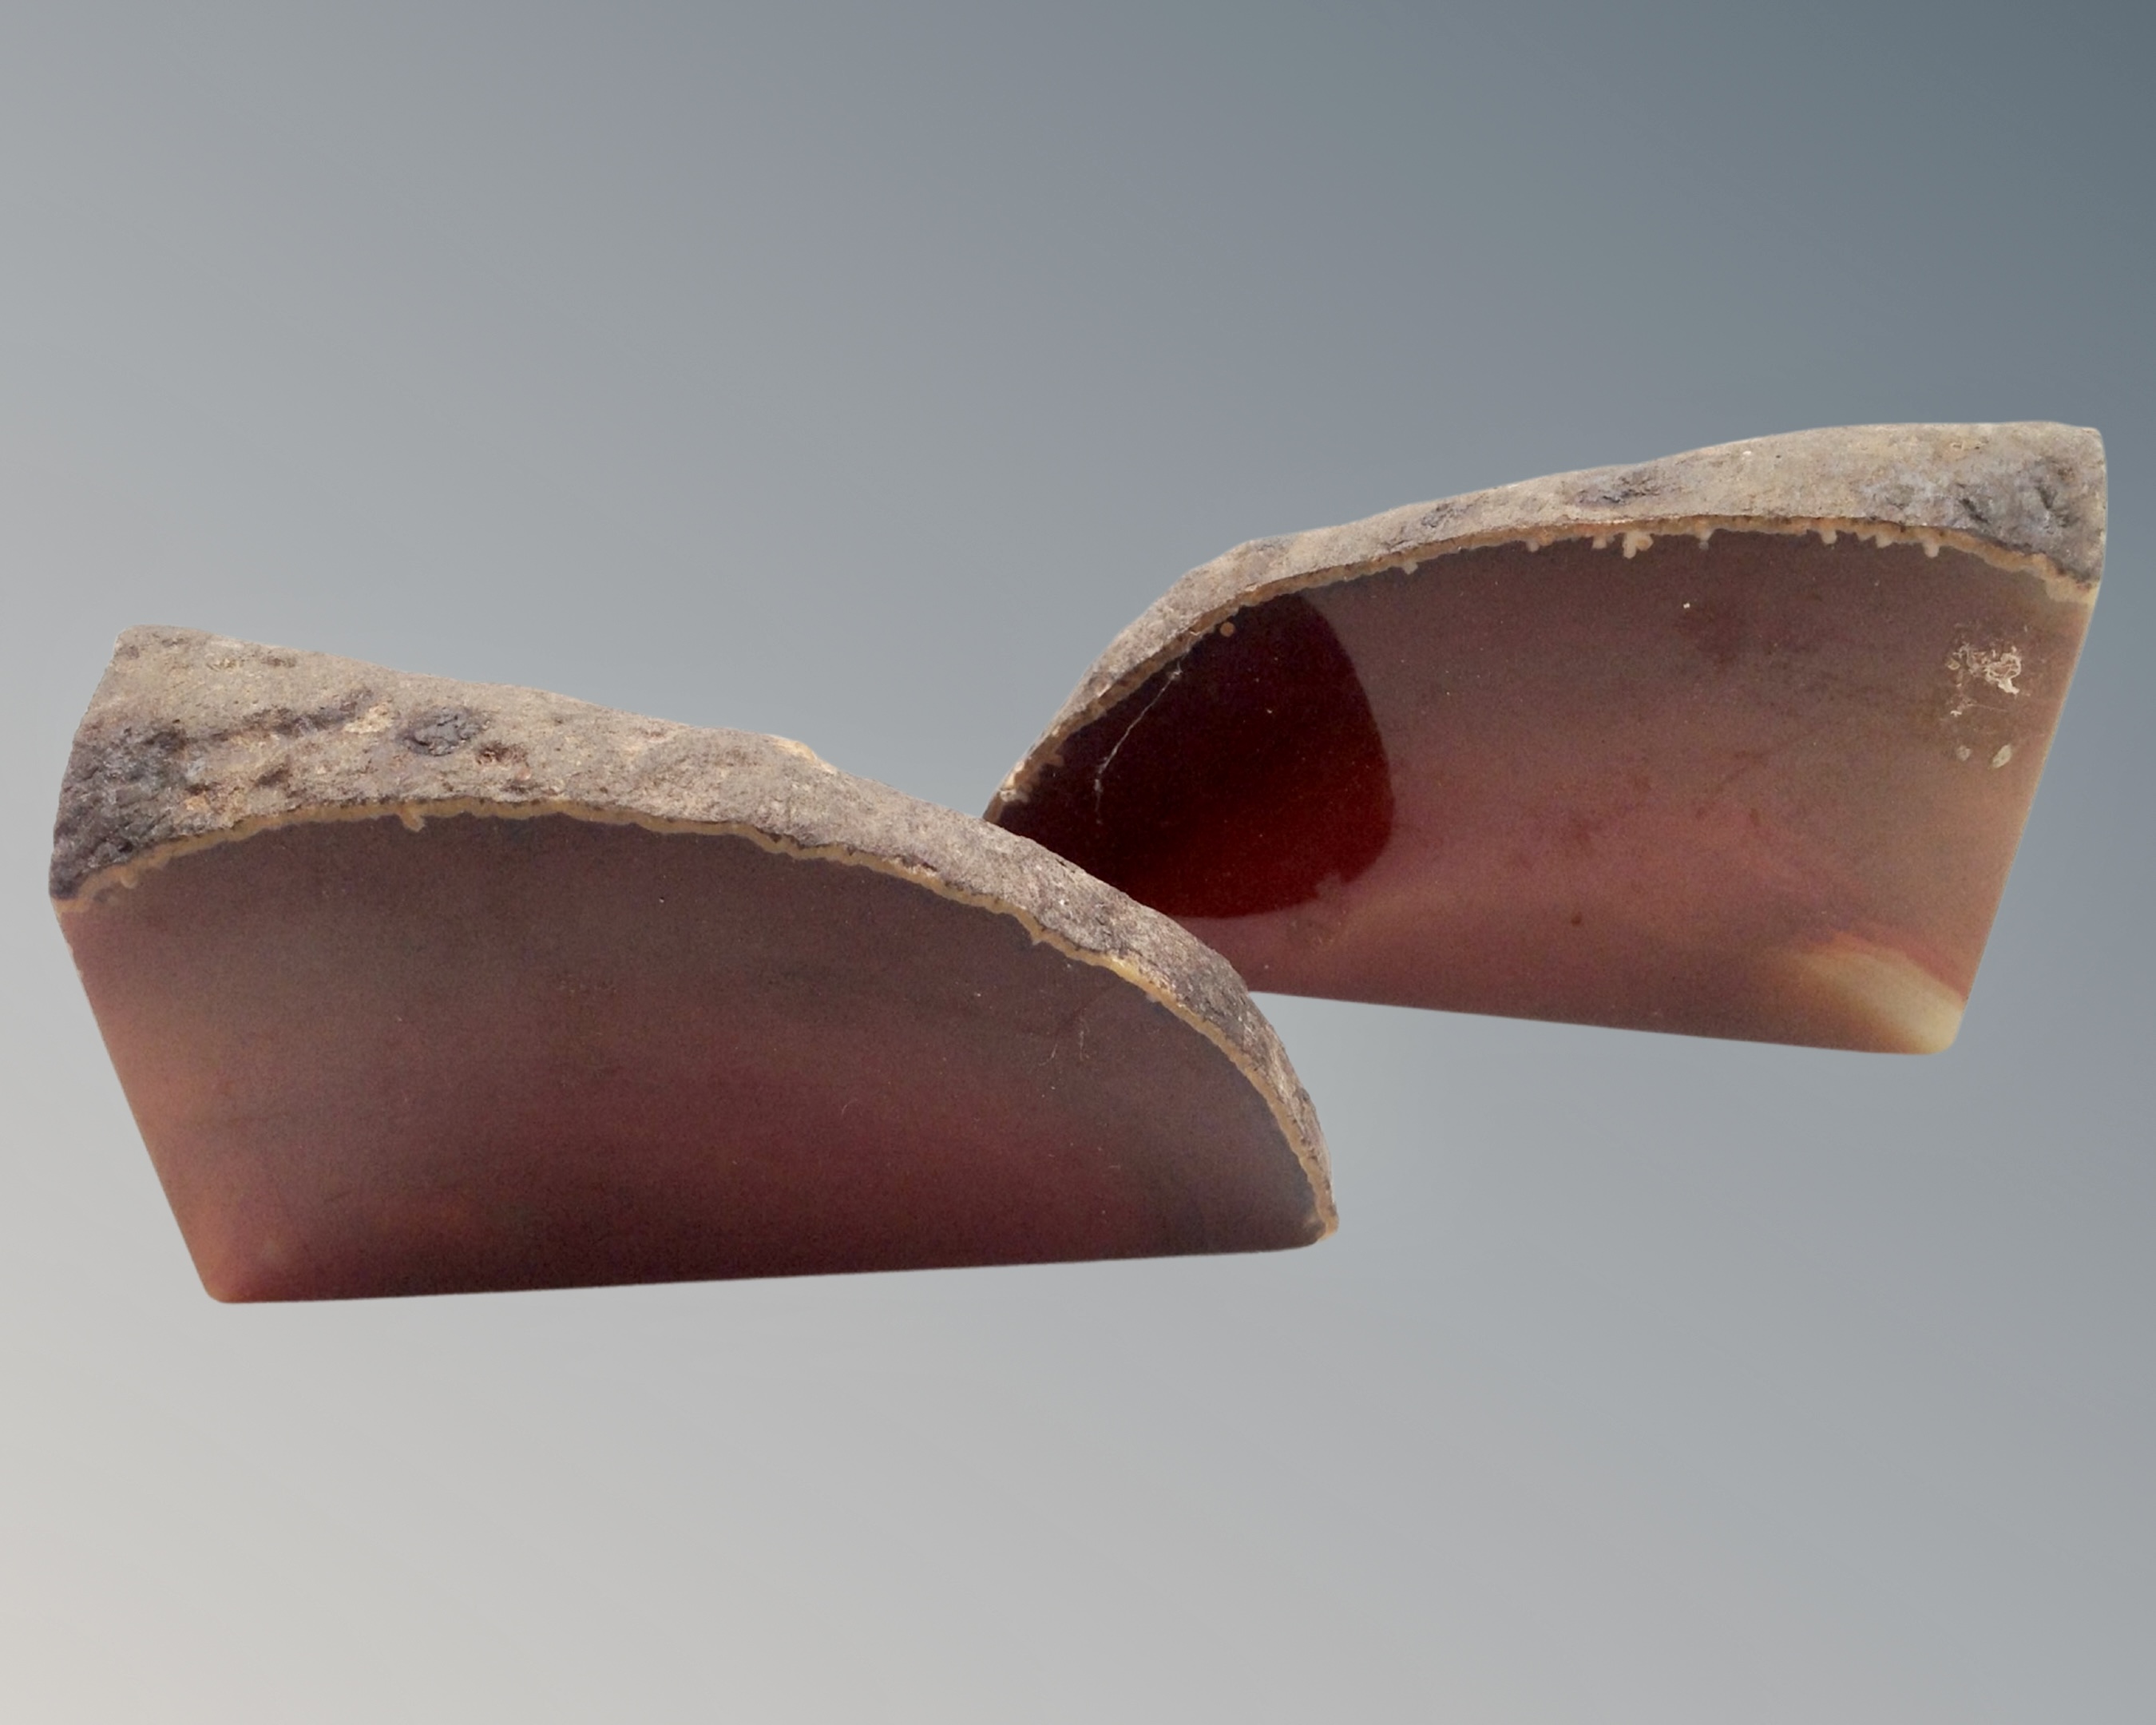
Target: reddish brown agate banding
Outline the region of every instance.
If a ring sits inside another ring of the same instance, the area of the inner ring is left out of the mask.
[[[992,805],[989,815],[1179,918],[1260,988],[1463,1010],[1871,1050],[1931,1051],[1954,1036],[2065,696],[2100,575],[2103,516],[2102,449],[2095,434],[2051,425],[1873,428],[1758,440],[1629,469],[1558,476],[1283,541],[1258,542],[1191,574],[1117,640]]]
[[[797,744],[635,718],[529,691],[454,684],[171,629],[125,636],[77,739],[56,839],[53,894],[106,1043],[206,1286],[224,1300],[333,1297],[1270,1249],[1309,1243],[1332,1225],[1322,1138],[1278,1044],[1226,964],[1178,927],[1025,840],[834,771]]]

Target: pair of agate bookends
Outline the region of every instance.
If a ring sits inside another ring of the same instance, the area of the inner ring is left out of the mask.
[[[1334,1226],[1325,1148],[1310,1102],[1246,988],[1858,1050],[1933,1051],[1953,1039],[2066,692],[2100,576],[2104,512],[2101,440],[2086,429],[2012,424],[1804,433],[1517,485],[1240,548],[1188,575],[1116,639],[978,821],[839,772],[795,742],[640,718],[530,690],[454,682],[167,628],[125,634],[79,731],[61,794],[50,890],[112,1059],[205,1286],[225,1300],[331,1297],[1257,1250],[1311,1243]]]

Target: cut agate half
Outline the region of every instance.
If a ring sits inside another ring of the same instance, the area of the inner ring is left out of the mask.
[[[2061,705],[2100,577],[2104,518],[2102,449],[2095,432],[2046,424],[1859,428],[1799,434],[1511,486],[1242,547],[1188,575],[1116,639],[997,796],[988,814],[1183,922],[1263,989],[1452,1009],[1874,1050],[1933,1051],[1953,1040]]]
[[[299,1299],[1255,1250],[1305,1245],[1332,1225],[1322,1140],[1277,1041],[1226,963],[1173,924],[1024,839],[834,770],[797,743],[654,721],[531,691],[449,682],[175,629],[126,634],[79,733],[61,798],[51,891],[108,1047],[205,1286],[223,1300]]]

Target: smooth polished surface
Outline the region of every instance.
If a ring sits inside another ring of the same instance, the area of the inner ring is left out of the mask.
[[[1956,1034],[2086,629],[2093,589],[1945,547],[1832,534],[1724,531],[1702,536],[1612,535],[1474,548],[1272,598],[1240,612],[1074,737],[1003,820],[1180,919],[1262,990],[1885,1052],[1935,1052]]]
[[[397,818],[295,824],[182,856],[62,916],[115,1064],[206,1286],[222,1300],[346,1297],[1266,1249],[1306,1243],[1318,1232],[1309,1185],[1259,1091],[1214,1044],[1127,978],[1033,938],[1020,922],[867,867],[774,853],[746,838],[660,833],[553,815],[515,819],[457,815],[409,830]]]

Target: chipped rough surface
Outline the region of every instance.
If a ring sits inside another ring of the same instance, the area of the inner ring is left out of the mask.
[[[124,634],[78,732],[62,788],[49,882],[61,915],[193,850],[296,824],[401,815],[408,824],[451,814],[567,815],[654,829],[744,834],[773,850],[876,869],[937,893],[1009,915],[1073,957],[1113,970],[1149,992],[1220,1047],[1265,1097],[1311,1182],[1325,1230],[1333,1222],[1324,1147],[1314,1113],[1273,1033],[1225,961],[1179,927],[1027,839],[833,768],[797,742],[642,718],[542,691],[403,674],[357,661],[246,643],[182,629],[146,627]]]
[[[1717,446],[1649,462],[1561,475],[1400,508],[1347,525],[1248,542],[1188,574],[1112,641],[989,804],[989,819],[1024,797],[1063,743],[1225,619],[1267,598],[1486,546],[1588,538],[1620,542],[1628,554],[1659,535],[1742,529],[1753,531],[1862,533],[1951,547],[2030,572],[2066,599],[2091,598],[2102,571],[2105,522],[2102,445],[2095,430],[2032,421],[1995,424],[1875,426],[1810,430]]]

